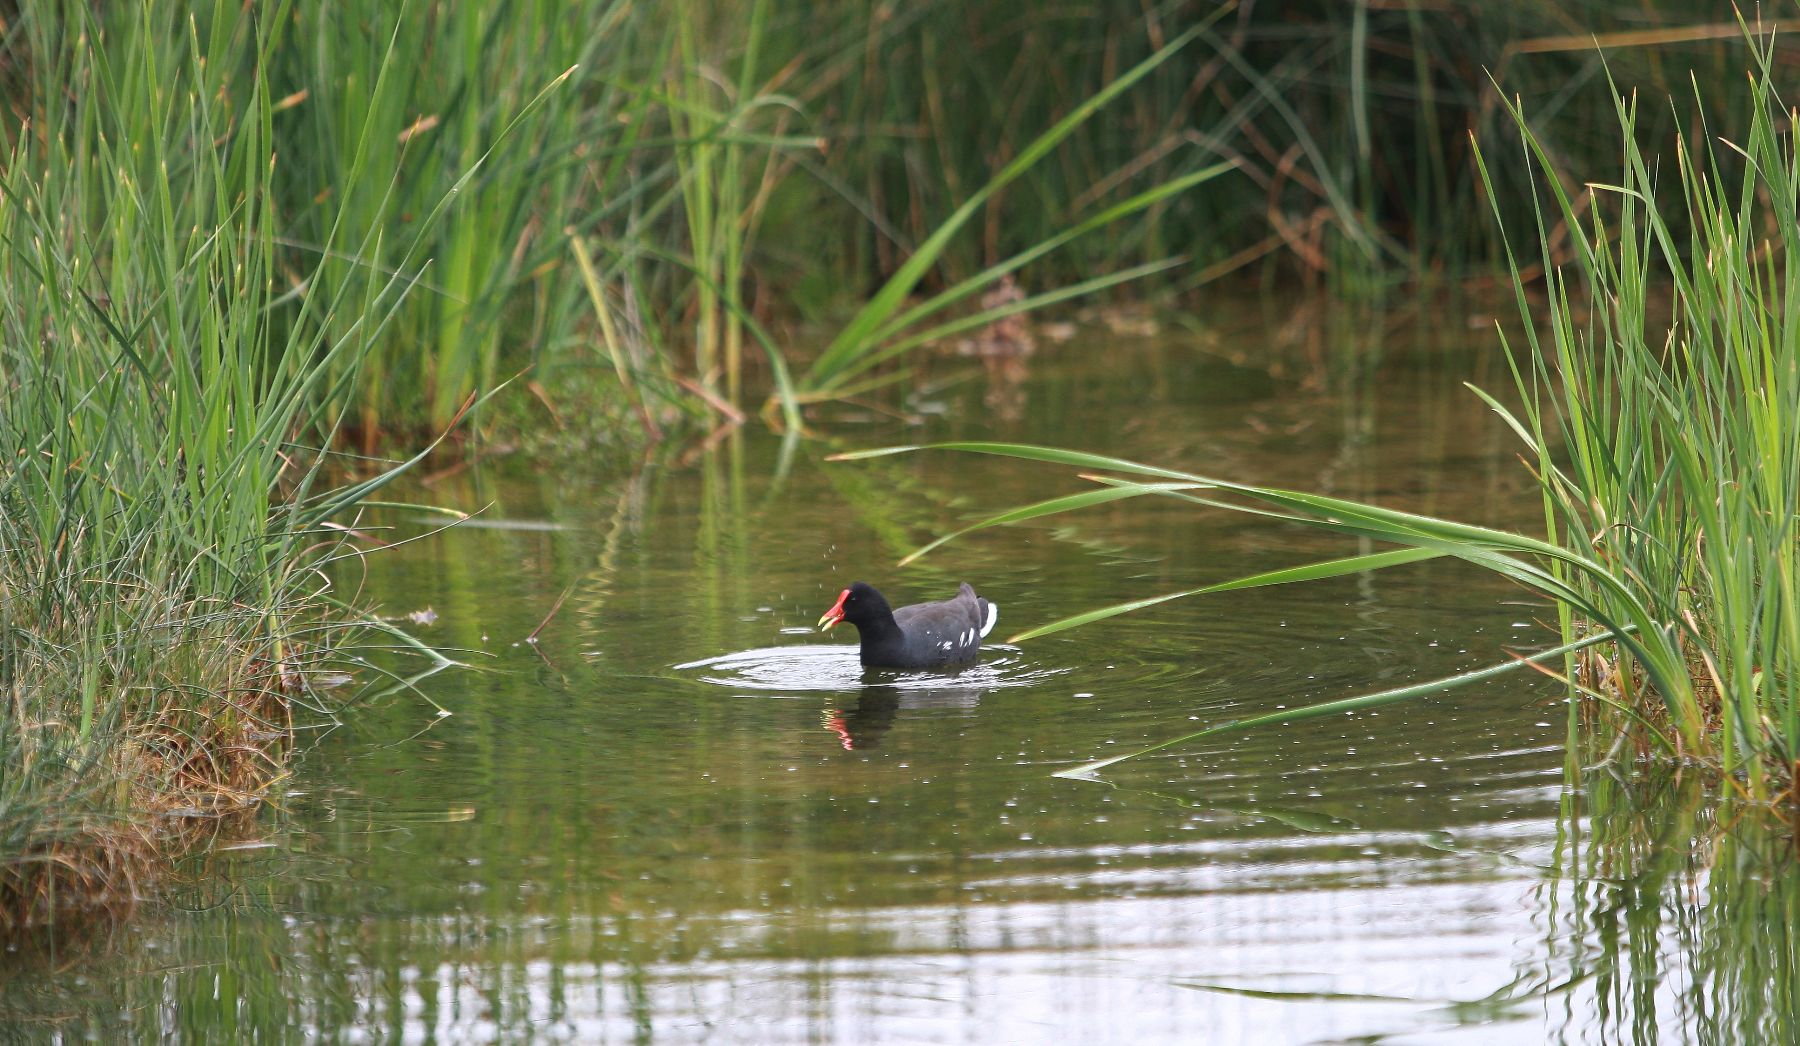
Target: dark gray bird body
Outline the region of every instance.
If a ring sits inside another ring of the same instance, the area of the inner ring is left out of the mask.
[[[976,659],[983,639],[997,622],[998,605],[977,595],[971,586],[963,582],[952,599],[892,609],[880,592],[863,582],[856,582],[840,594],[837,604],[822,617],[818,625],[826,630],[845,620],[859,629],[861,662],[867,667],[931,669],[964,665]]]

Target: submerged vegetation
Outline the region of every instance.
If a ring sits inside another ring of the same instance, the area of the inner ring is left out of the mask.
[[[1493,567],[1566,600],[1568,640],[1589,624],[1613,629],[1616,673],[1647,735],[1739,769],[1759,795],[1795,760],[1794,437],[1793,193],[1800,176],[1769,81],[1778,43],[1764,48],[1746,164],[1693,142],[1681,156],[1686,207],[1659,205],[1652,166],[1634,143],[1667,134],[1668,117],[1625,110],[1628,170],[1616,188],[1570,200],[1557,180],[1588,165],[1593,114],[1614,118],[1595,42],[1623,81],[1666,88],[1697,67],[1713,82],[1742,64],[1743,43],[1672,13],[1518,5],[1487,14],[1399,5],[1127,4],[728,4],[216,3],[185,9],[56,0],[0,14],[0,398],[0,925],[11,928],[134,899],[135,877],[279,780],[295,714],[328,714],[319,668],[375,628],[331,590],[329,565],[367,545],[349,515],[405,464],[373,455],[433,448],[472,413],[476,439],[550,429],[622,443],[743,419],[767,392],[771,422],[797,433],[807,403],[867,394],[904,378],[904,357],[990,321],[1138,282],[1179,295],[1226,276],[1318,280],[1353,294],[1509,258],[1470,206],[1485,200],[1512,222],[1544,173],[1560,195],[1539,227],[1549,259],[1573,258],[1600,311],[1552,277],[1553,340],[1518,363],[1533,409],[1518,422],[1545,481],[1549,542],[1278,497],[1277,508]],[[1530,160],[1483,170],[1469,144],[1517,121],[1530,129]],[[1147,493],[1194,498],[1200,478],[1160,473],[1173,483],[1115,486],[1081,503]],[[1525,106],[1509,110],[1473,73],[1484,66]],[[815,354],[792,347],[825,323],[839,331]],[[977,308],[984,291],[1015,278],[1023,291]],[[1722,113],[1746,88],[1708,94]],[[1673,306],[1649,291],[1672,276]],[[520,374],[506,399],[482,396]]]

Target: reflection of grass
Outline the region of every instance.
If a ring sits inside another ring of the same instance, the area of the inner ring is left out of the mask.
[[[1566,996],[1568,1012],[1601,1024],[1594,1031],[1603,1041],[1793,1042],[1800,1032],[1800,940],[1793,931],[1800,914],[1800,881],[1787,832],[1769,824],[1769,808],[1729,800],[1720,805],[1697,778],[1657,772],[1649,781],[1627,781],[1605,770],[1586,773],[1564,816],[1554,864],[1539,901],[1545,915],[1545,953],[1519,978],[1552,997]]]

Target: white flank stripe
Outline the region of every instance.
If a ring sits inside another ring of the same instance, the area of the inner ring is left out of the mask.
[[[998,607],[996,603],[989,602],[986,620],[979,633],[983,638],[989,634],[997,622],[998,614]]]

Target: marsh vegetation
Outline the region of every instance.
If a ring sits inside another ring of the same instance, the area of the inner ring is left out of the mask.
[[[1800,761],[1800,504],[1799,164],[1783,82],[1795,59],[1787,33],[1678,5],[1039,4],[323,4],[99,5],[56,0],[0,13],[0,697],[0,930],[55,929],[133,907],[184,856],[279,825],[317,829],[319,812],[268,810],[319,727],[437,712],[442,693],[407,677],[494,646],[490,634],[403,615],[421,580],[383,588],[381,562],[415,563],[429,528],[483,509],[483,470],[510,453],[555,473],[691,470],[693,557],[671,567],[701,620],[819,610],[792,571],[756,565],[759,542],[803,543],[780,513],[798,488],[848,508],[804,515],[821,542],[946,583],[936,560],[1002,544],[1001,578],[1062,594],[1002,600],[1020,648],[985,683],[925,700],[901,687],[825,716],[843,752],[864,757],[904,709],[973,709],[1012,674],[1042,688],[1066,671],[1040,649],[1095,661],[1152,641],[1126,610],[1166,623],[1218,599],[1315,598],[1289,582],[1368,586],[1487,575],[1483,601],[1527,591],[1541,633],[1466,643],[1470,659],[1370,658],[1332,689],[1258,708],[1206,703],[1178,726],[1135,719],[1124,750],[1063,736],[1032,750],[1040,772],[1110,780],[1206,752],[1222,730],[1358,715],[1507,677],[1506,715],[1542,716],[1540,688],[1568,699],[1545,746],[1567,743],[1570,790],[1697,769],[1704,788],[1670,804],[1621,791],[1608,808],[1693,810],[1681,846],[1769,857],[1770,845],[1721,833],[1715,802],[1789,815]],[[1381,381],[1398,304],[1476,321],[1454,418],[1495,418],[1477,451],[1491,496],[1436,503],[1454,468],[1403,491],[1344,472],[1393,400]],[[528,574],[534,628],[507,628],[567,688],[572,659],[616,689],[718,650],[660,648],[626,620],[629,653],[590,628],[631,604],[666,617],[655,570],[632,575],[618,559],[659,507],[634,478],[593,526],[586,568]],[[1345,423],[1327,465],[1291,468],[1234,440],[1312,432],[1322,402]],[[1251,551],[1238,571],[1185,561],[1164,537],[1219,509],[1239,521],[1207,533]],[[1217,381],[1232,409],[1279,389],[1237,435],[1193,426],[1189,381]],[[953,465],[816,462],[929,442],[982,453]],[[1754,942],[1751,886],[1692,916]],[[1286,295],[1251,336],[1221,330],[1250,291]],[[1138,545],[1186,565],[1095,581]],[[1187,338],[1140,373],[1126,330]],[[1580,873],[1596,879],[1633,860],[1630,826]],[[444,562],[468,619],[481,616],[471,562]],[[1134,685],[1164,697],[1180,658],[1159,655]],[[1066,559],[1056,585],[1030,565],[1040,537]],[[1161,810],[1194,785],[1184,766],[1153,789]],[[593,641],[576,650],[539,645],[560,621]],[[1020,458],[1084,475],[1058,492]],[[647,708],[644,737],[649,748],[682,734]],[[767,718],[749,732],[769,759],[783,735]],[[1328,345],[1281,351],[1309,324]],[[1099,410],[1060,366],[1111,396]]]

